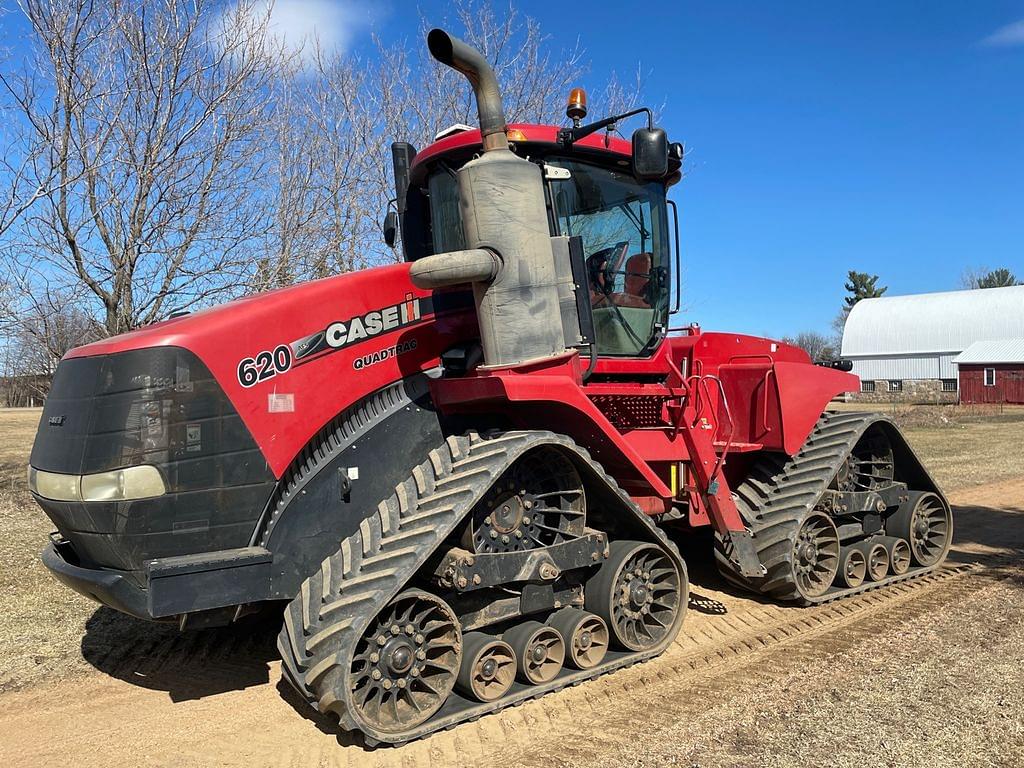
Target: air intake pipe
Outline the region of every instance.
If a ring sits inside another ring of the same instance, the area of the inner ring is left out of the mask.
[[[564,354],[566,350],[541,169],[536,165],[520,158],[509,150],[499,88],[493,69],[478,51],[436,28],[426,38],[431,54],[439,61],[464,74],[475,89],[484,153],[464,165],[457,173],[461,218],[466,250],[429,256],[416,261],[411,268],[412,281],[419,287],[431,289],[458,284],[472,283],[485,366],[498,367],[542,360]]]

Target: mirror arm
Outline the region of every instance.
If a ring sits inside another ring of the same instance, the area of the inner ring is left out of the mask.
[[[571,146],[574,142],[627,118],[642,113],[646,113],[648,122],[648,129],[653,128],[653,115],[650,109],[645,106],[631,111],[603,119],[587,125],[571,128],[560,129],[558,136],[559,143],[564,146]]]

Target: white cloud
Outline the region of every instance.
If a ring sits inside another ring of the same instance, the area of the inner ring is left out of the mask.
[[[258,0],[251,5],[247,4],[246,15],[254,19],[264,19],[269,15],[269,32],[275,40],[293,52],[299,52],[304,66],[311,66],[315,59],[315,50],[317,46],[329,57],[341,56],[350,48],[357,36],[375,20],[375,11],[367,4],[357,4],[348,0]]]
[[[1024,45],[1024,20],[1020,20],[1003,26],[981,41],[982,45],[993,47],[1008,47]]]

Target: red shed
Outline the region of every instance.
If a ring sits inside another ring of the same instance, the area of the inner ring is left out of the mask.
[[[1024,339],[1008,339],[975,342],[954,359],[959,371],[960,403],[997,403],[1024,404]]]

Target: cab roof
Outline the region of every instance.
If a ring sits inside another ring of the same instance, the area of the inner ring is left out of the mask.
[[[432,143],[416,154],[412,166],[411,171],[421,170],[423,166],[443,156],[463,150],[472,150],[482,145],[479,129],[472,129],[451,135]],[[559,126],[523,123],[509,124],[507,132],[511,143],[518,144],[540,144],[558,146]],[[574,149],[585,149],[593,152],[608,153],[627,158],[632,156],[632,146],[630,141],[616,136],[610,136],[602,130],[577,141],[573,144]]]

